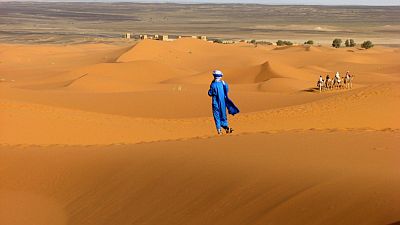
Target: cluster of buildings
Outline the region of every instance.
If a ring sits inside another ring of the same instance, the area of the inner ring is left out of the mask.
[[[235,40],[229,39],[213,38],[209,38],[206,36],[196,36],[180,35],[148,34],[138,34],[126,33],[122,36],[127,39],[144,40],[149,39],[153,40],[168,41],[172,41],[183,38],[191,38],[203,40],[205,41],[218,43],[225,44],[233,44],[241,42],[254,44],[257,45],[276,45],[275,41],[274,43],[263,40]]]
[[[134,35],[130,33],[127,33],[123,35],[124,38],[129,39],[143,40],[148,39],[164,41],[171,41],[176,40],[182,38],[188,38],[200,39],[206,41],[208,41],[207,36],[192,36],[174,35],[164,35],[156,34],[152,35],[146,34],[140,34]]]

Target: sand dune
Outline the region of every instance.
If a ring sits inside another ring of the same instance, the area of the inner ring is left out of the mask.
[[[6,100],[0,102],[2,109],[0,117],[4,126],[0,139],[0,143],[19,144],[87,144],[135,143],[147,141],[172,140],[182,138],[207,137],[214,134],[212,118],[208,117],[182,118],[176,118],[160,119],[166,114],[149,111],[162,109],[171,102],[158,106],[153,106],[146,96],[142,95],[142,99],[147,105],[146,110],[153,115],[153,118],[139,118],[132,115],[115,115],[110,110],[106,113],[90,112],[80,110],[59,108],[37,104]],[[231,122],[239,133],[270,131],[284,131],[296,129],[334,129],[345,130],[350,129],[379,130],[392,129],[397,131],[400,127],[400,122],[397,118],[400,112],[399,83],[378,85],[343,93],[307,103],[259,111],[244,113],[238,117],[232,117]],[[188,104],[188,108],[180,113],[184,114],[190,110],[196,110],[198,106],[194,103],[193,108]],[[172,106],[169,113],[176,114]],[[38,129],[33,132],[31,127]],[[198,98],[202,96],[190,95]],[[190,101],[190,97],[184,100]],[[110,103],[110,107],[116,103]],[[157,114],[160,118],[154,118]],[[135,108],[129,110],[135,111]]]
[[[273,47],[242,44],[227,45],[210,43],[189,38],[171,42],[145,40],[132,46],[99,44],[63,46],[59,45],[0,45],[0,224],[14,225],[45,224],[230,224],[392,224],[400,221],[399,175],[396,169],[399,163],[400,105],[399,49],[378,47],[368,50],[353,48],[340,49],[312,46]],[[212,116],[210,100],[207,93],[214,68],[223,70],[225,80],[230,84],[230,96],[241,109],[241,114],[228,118],[235,131],[231,136],[216,137]],[[342,75],[348,70],[355,75],[353,89],[341,89],[320,93],[314,90],[318,75],[334,74],[338,70]]]
[[[294,92],[299,90],[300,89],[306,90],[308,88],[313,85],[313,82],[302,81],[300,80],[289,78],[274,78],[262,83],[258,86],[260,91],[273,92]]]
[[[41,223],[65,224],[251,224],[389,224],[399,219],[399,188],[397,168],[399,155],[398,133],[387,132],[343,131],[329,132],[302,131],[273,134],[257,134],[215,138],[133,145],[125,145],[68,147],[56,146],[43,147],[25,146],[14,149],[1,148],[2,184],[0,203],[0,215],[4,223],[25,225]],[[315,145],[315,140],[324,143],[324,147]]]
[[[75,46],[73,45],[63,45],[59,46],[55,45],[12,45],[0,44],[0,57],[1,61],[0,65],[1,77],[8,79],[13,79],[20,82],[37,82],[43,79],[46,82],[53,79],[59,79],[53,75],[63,72],[68,71],[74,68],[101,62],[112,62],[121,54],[131,48],[130,46],[116,46],[100,44],[80,45]]]
[[[117,62],[126,62],[138,60],[149,60],[164,63],[176,68],[191,70],[195,73],[196,72],[211,71],[217,68],[234,67],[238,65],[255,64],[260,64],[264,61],[260,57],[264,52],[263,50],[252,47],[248,47],[241,44],[231,46],[214,44],[191,38],[184,38],[173,42],[161,42],[150,40],[146,40],[138,44],[119,58]]]
[[[165,64],[157,63],[150,61],[143,61],[142,60],[124,63],[115,63],[99,64],[75,71],[73,73],[82,74],[88,74],[85,76],[78,80],[76,80],[67,87],[69,88],[83,90],[92,90],[90,91],[107,90],[121,91],[130,90],[130,86],[140,86],[147,83],[158,83],[171,77],[180,77],[185,75],[185,71],[172,68]]]
[[[249,84],[262,82],[274,78],[278,78],[282,76],[272,68],[271,69],[270,63],[267,61],[259,65],[251,66],[244,67],[246,66],[238,67],[227,67],[223,69],[224,73],[224,79],[228,82],[234,84]],[[211,71],[206,71],[201,73],[176,79],[176,78],[165,81],[167,83],[178,83],[201,84],[210,84],[210,76],[213,70],[209,70]]]

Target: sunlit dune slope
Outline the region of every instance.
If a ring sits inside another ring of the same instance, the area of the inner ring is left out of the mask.
[[[213,120],[211,116],[186,118],[184,112],[196,111],[199,106],[195,103],[176,102],[187,107],[167,108],[170,112],[162,113],[168,105],[167,98],[173,95],[159,96],[167,103],[159,106],[153,105],[150,97],[143,94],[141,99],[144,109],[136,109],[133,104],[117,109],[113,109],[112,105],[121,103],[108,103],[109,109],[93,105],[90,109],[103,112],[90,112],[79,109],[67,109],[58,107],[7,100],[0,101],[1,108],[0,115],[2,127],[1,143],[20,144],[101,144],[124,143],[136,143],[144,141],[175,140],[181,138],[206,137],[214,134]],[[291,130],[296,129],[333,129],[346,130],[350,129],[377,130],[400,130],[400,121],[397,116],[400,112],[399,83],[395,84],[384,84],[363,88],[314,101],[306,103],[297,102],[296,98],[289,99],[292,105],[259,111],[244,113],[229,118],[232,126],[236,129],[236,133]],[[147,112],[154,117],[135,117],[134,114]],[[203,110],[206,115],[210,108],[205,100]],[[168,115],[175,116],[175,118],[162,118],[161,115]],[[201,99],[201,95],[189,95],[189,97]],[[178,99],[190,102],[190,98],[178,98]],[[184,113],[181,118],[176,118],[180,113]],[[85,106],[80,106],[83,110]]]

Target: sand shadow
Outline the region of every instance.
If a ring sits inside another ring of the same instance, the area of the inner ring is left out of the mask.
[[[317,88],[311,88],[307,89],[301,90],[301,92],[307,92],[312,93],[319,92],[319,89]]]
[[[389,225],[400,225],[400,221],[396,222],[388,224]]]

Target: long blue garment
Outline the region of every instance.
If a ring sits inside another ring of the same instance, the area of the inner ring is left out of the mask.
[[[232,115],[234,115],[240,112],[240,111],[228,96],[226,96],[226,100],[225,103],[228,110],[228,113]]]
[[[229,90],[228,86],[225,82],[221,81],[216,81],[214,80],[211,84],[208,93],[208,95],[212,97],[212,107],[213,115],[216,127],[218,130],[222,128],[220,127],[226,128],[228,127],[228,123],[226,110],[228,106],[228,109],[229,113],[233,115],[239,112],[239,110],[228,97],[227,95]]]

